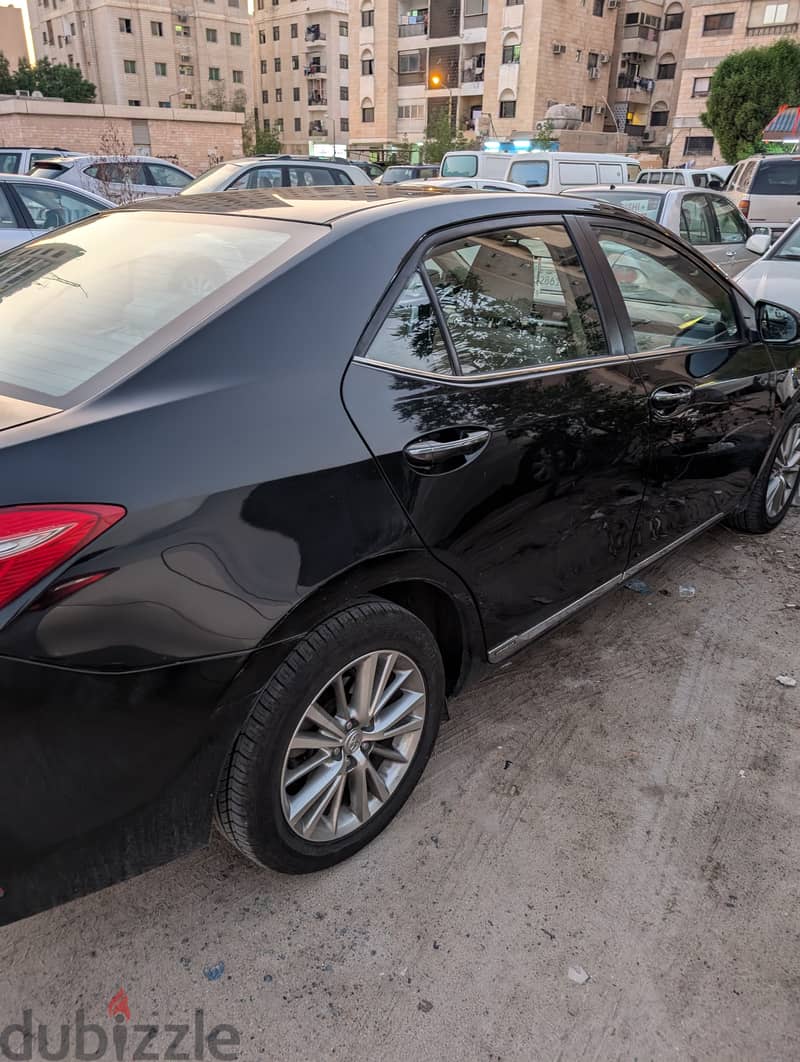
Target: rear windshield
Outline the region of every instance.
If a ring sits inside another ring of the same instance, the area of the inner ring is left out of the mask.
[[[213,167],[185,185],[179,194],[185,195],[219,190],[227,185],[228,180],[242,172],[242,167],[229,163],[222,163]]]
[[[770,258],[796,261],[800,261],[800,223],[795,223],[777,243],[770,254]]]
[[[596,190],[586,191],[578,190],[571,193],[580,197],[603,201],[647,217],[654,221],[658,221],[660,210],[666,198],[662,195],[648,192],[643,185],[640,191],[637,185],[636,190]]]
[[[477,155],[473,154],[467,155],[452,155],[446,156],[443,162],[441,170],[441,175],[445,177],[473,177],[477,175],[478,169],[478,160]]]
[[[547,185],[549,177],[549,163],[545,161],[519,161],[512,164],[508,177],[510,181],[529,187],[542,187]]]
[[[800,158],[796,161],[792,160],[780,161],[765,160],[760,162],[754,175],[752,184],[749,190],[751,195],[787,195],[796,196],[800,195]]]
[[[55,178],[68,170],[70,164],[44,163],[39,162],[29,172],[29,176],[51,179]]]
[[[112,212],[21,246],[0,257],[0,334],[8,338],[0,346],[0,392],[11,396],[66,407],[101,390],[176,341],[266,272],[324,233],[324,227],[222,216],[143,211]]]

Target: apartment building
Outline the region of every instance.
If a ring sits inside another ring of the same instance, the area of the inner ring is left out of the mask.
[[[438,113],[449,114],[453,125],[468,137],[481,135],[504,139],[516,134],[530,136],[554,103],[579,107],[582,130],[602,133],[605,124],[619,0],[452,0],[430,0],[422,7],[419,0],[350,0],[350,66],[352,71],[351,146],[385,154],[407,145],[413,152],[423,139],[428,121]]]
[[[346,155],[349,141],[350,73],[349,0],[256,0],[254,19],[256,106],[259,124],[280,136],[283,149],[291,153],[325,155]]]
[[[673,121],[673,133],[669,156],[670,165],[693,164],[700,167],[723,162],[712,132],[701,125],[700,116],[704,110],[714,70],[726,56],[747,48],[767,46],[783,35],[800,40],[800,0],[787,0],[777,3],[766,0],[710,0],[685,3],[688,28]]]
[[[79,67],[84,77],[96,85],[98,103],[139,107],[176,107],[251,110],[254,99],[251,48],[251,24],[245,0],[67,0],[27,0],[36,57]]]
[[[21,9],[12,5],[0,6],[0,51],[8,60],[12,70],[15,70],[22,58],[28,59],[28,50]]]

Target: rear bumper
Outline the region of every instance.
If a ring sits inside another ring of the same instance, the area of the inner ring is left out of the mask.
[[[139,873],[208,842],[216,784],[225,755],[253,699],[241,693],[231,702],[224,697],[246,657],[232,657],[114,675],[67,670],[0,658],[0,924],[5,924]]]

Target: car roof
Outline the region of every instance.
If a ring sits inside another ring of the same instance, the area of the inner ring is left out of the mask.
[[[114,162],[122,162],[153,163],[170,165],[180,169],[186,169],[171,159],[150,156],[130,154],[75,154],[66,156],[53,155],[52,161],[63,162],[68,161],[73,165],[84,161],[99,162],[109,161]],[[39,161],[45,163],[50,159],[43,159]]]
[[[340,167],[357,165],[357,163],[339,158],[327,159],[300,155],[281,154],[277,155],[257,155],[223,161],[222,165],[229,164],[240,166],[246,166],[254,164],[259,164],[265,161],[274,162],[287,161],[300,162],[313,165],[328,166],[334,165]]]
[[[679,186],[662,185],[656,184],[652,185],[635,182],[608,183],[575,187],[572,191],[579,195],[589,191],[630,191],[642,195],[648,194],[665,195],[675,192],[687,191]],[[563,194],[569,195],[569,191]]]
[[[365,224],[375,212],[385,215],[417,212],[435,214],[437,208],[448,207],[445,223],[457,223],[477,218],[490,218],[511,214],[561,211],[570,207],[587,210],[587,199],[534,193],[522,197],[518,194],[456,188],[434,189],[429,187],[417,189],[363,185],[365,186],[238,190],[175,196],[136,202],[117,209],[124,211],[153,210],[237,216],[310,223],[329,226],[346,217],[362,216]],[[605,213],[615,213],[625,217],[629,214],[601,201],[599,208]]]

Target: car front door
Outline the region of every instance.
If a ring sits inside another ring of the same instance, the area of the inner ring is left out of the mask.
[[[712,258],[728,275],[733,276],[755,260],[758,256],[747,249],[746,243],[751,234],[751,229],[736,205],[723,195],[707,193],[707,197],[715,218],[718,243]]]
[[[7,192],[8,185],[4,181],[0,186],[0,252],[7,250],[31,239],[36,234],[29,226],[12,195]]]
[[[56,184],[48,185],[10,182],[15,193],[25,213],[25,219],[34,230],[47,230],[70,224],[99,212],[104,208],[77,193]]]
[[[177,194],[193,179],[178,168],[165,164],[147,163],[144,167],[154,188],[155,194],[166,196]]]
[[[622,577],[644,491],[648,430],[647,396],[621,346],[621,336],[612,318],[604,329],[598,309],[606,290],[590,281],[567,223],[555,216],[500,226],[477,225],[437,237],[408,263],[376,314],[347,373],[342,391],[348,410],[429,550],[463,578],[479,603],[491,657],[498,660]]]
[[[610,268],[618,316],[626,336],[626,344],[649,395],[651,415],[651,458],[647,492],[630,559],[634,565],[728,513],[747,492],[767,453],[773,433],[775,370],[767,349],[755,336],[752,309],[727,283],[678,244],[627,223],[592,222],[602,255]]]

